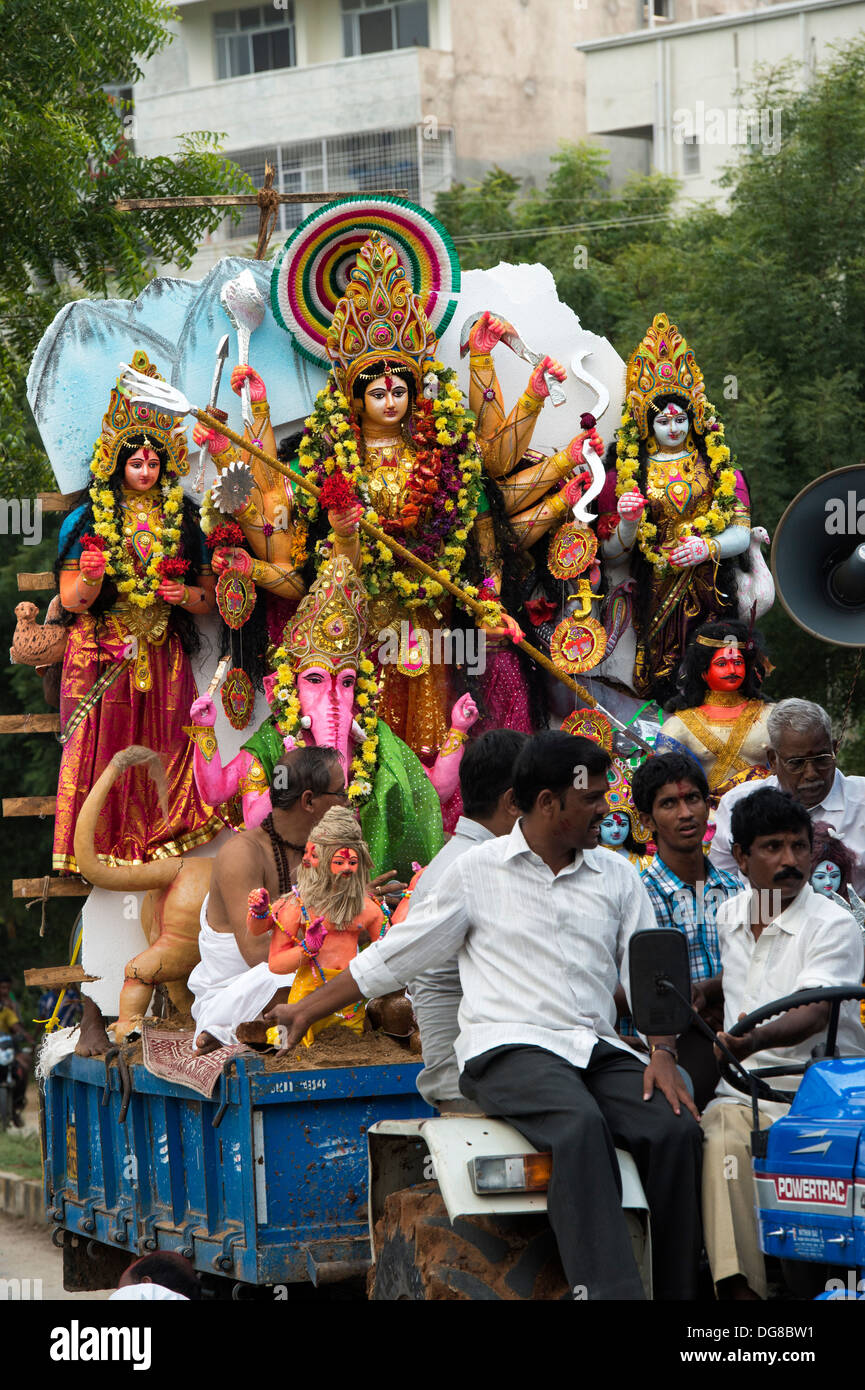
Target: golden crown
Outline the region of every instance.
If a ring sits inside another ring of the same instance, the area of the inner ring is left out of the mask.
[[[298,673],[312,665],[321,665],[333,674],[358,665],[367,630],[367,600],[366,593],[353,567],[345,557],[338,556],[324,565],[314,583],[286,627],[285,647]]]
[[[646,438],[649,432],[648,409],[658,397],[669,394],[680,397],[692,407],[697,430],[703,434],[706,403],[703,375],[695,360],[693,352],[676,326],[671,324],[666,314],[660,313],[654,317],[651,327],[629,361],[626,376],[626,402],[637,425],[641,438]]]
[[[419,384],[424,373],[425,363],[435,355],[436,337],[393,247],[378,231],[373,231],[360,248],[345,294],[337,303],[326,344],[338,386],[350,398],[357,377],[375,363],[384,360],[392,367],[409,368]]]
[[[623,813],[629,817],[633,836],[638,843],[645,844],[651,837],[651,831],[642,820],[633,802],[631,787],[631,774],[625,763],[614,755],[607,775],[609,786],[607,799],[610,811]]]
[[[177,424],[176,417],[144,402],[132,402],[120,389],[118,384],[111,392],[109,407],[103,419],[102,432],[94,447],[91,470],[99,479],[107,480],[114,472],[120,447],[132,436],[145,434],[149,447],[165,449],[168,458],[167,471],[172,475],[185,476],[189,469],[188,451],[185,427]],[[131,357],[131,366],[140,373],[157,380],[164,380],[143,351],[138,349]]]

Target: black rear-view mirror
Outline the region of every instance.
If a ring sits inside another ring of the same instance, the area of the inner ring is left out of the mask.
[[[689,1002],[691,993],[688,948],[686,936],[678,930],[663,928],[638,931],[629,940],[631,1011],[637,1031],[647,1036],[679,1035],[687,1028],[693,1017]]]

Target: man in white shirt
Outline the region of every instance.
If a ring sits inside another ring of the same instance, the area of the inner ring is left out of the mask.
[[[721,952],[725,1029],[765,1004],[804,989],[859,983],[863,974],[863,939],[852,915],[809,886],[812,826],[808,811],[784,792],[764,785],[736,805],[731,822],[736,863],[751,887],[722,904],[717,913]],[[707,1254],[719,1297],[739,1299],[766,1298],[767,1286],[756,1221],[750,1147],[752,1124],[751,1101],[722,1079],[703,1117],[705,1144],[703,1179],[703,1213]],[[769,1020],[740,1038],[718,1035],[748,1069],[808,1062],[814,1046],[825,1039],[830,1006],[824,1003],[799,1007]],[[865,1031],[860,1024],[858,1002],[841,1005],[837,1044],[841,1056],[865,1054]],[[761,1129],[786,1112],[789,1106],[776,1102],[760,1102]],[[802,1076],[780,1076],[769,1083],[780,1090],[797,1090]]]
[[[350,967],[296,1006],[277,1006],[268,1017],[288,1027],[287,1047],[299,1039],[311,1022],[351,1001],[396,990],[423,971],[457,954],[463,994],[456,1051],[463,1093],[514,1124],[538,1149],[553,1152],[547,1210],[569,1284],[585,1288],[588,1299],[640,1299],[644,1296],[621,1207],[616,1144],[630,1150],[640,1172],[651,1212],[655,1298],[693,1299],[700,1246],[699,1198],[700,1134],[695,1107],[676,1066],[675,1038],[651,1039],[652,1055],[647,1067],[615,1032],[617,981],[628,982],[628,942],[635,929],[655,929],[654,913],[636,871],[624,858],[596,848],[607,801],[609,756],[595,742],[548,730],[530,739],[517,759],[512,787],[522,817],[509,836],[489,840],[466,852],[415,913],[352,961]]]
[[[514,763],[528,736],[516,730],[500,729],[487,731],[467,745],[460,767],[459,776],[463,810],[451,838],[426,868],[413,890],[407,920],[414,921],[421,903],[447,878],[457,860],[473,846],[510,832],[519,816],[512,788]],[[458,1014],[462,996],[456,953],[449,961],[431,967],[409,983],[410,994],[421,1037],[424,1067],[417,1079],[418,1090],[426,1101],[443,1111],[479,1109],[461,1095],[454,1045],[459,1032]]]
[[[835,834],[858,858],[851,880],[859,895],[865,894],[865,776],[844,776],[836,767],[837,742],[833,742],[831,722],[825,708],[802,699],[787,699],[772,707],[767,723],[770,742],[767,756],[773,775],[762,781],[745,783],[730,790],[721,798],[715,818],[715,831],[710,850],[710,859],[719,869],[736,873],[736,864],[731,844],[731,819],[733,808],[757,788],[774,788],[788,792],[809,811],[812,822],[825,821],[831,826]]]

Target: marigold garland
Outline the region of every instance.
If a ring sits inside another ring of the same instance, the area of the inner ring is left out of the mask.
[[[182,485],[174,478],[166,475],[161,484],[161,508],[163,524],[158,534],[152,531],[152,547],[147,565],[143,572],[141,564],[136,564],[131,549],[127,547],[119,529],[115,494],[96,480],[89,489],[92,506],[95,536],[104,540],[107,557],[105,575],[114,579],[119,593],[132,605],[144,609],[152,606],[157,600],[159,586],[165,576],[164,563],[174,561],[178,556],[181,533],[179,523],[183,499]]]
[[[420,505],[411,495],[406,498],[403,521],[384,521],[376,510],[359,455],[360,428],[350,413],[349,403],[332,376],[318,396],[313,414],[307,418],[299,452],[298,469],[320,488],[335,471],[361,502],[365,520],[392,534],[417,557],[437,567],[439,576],[456,583],[465,558],[465,543],[476,516],[482,476],[482,462],[473,427],[474,419],[464,403],[455,372],[437,361],[431,364],[425,380],[433,376],[434,398],[417,400],[411,421],[416,451],[413,476],[425,468],[436,476],[436,489],[431,495],[421,531],[415,536],[409,532]],[[372,598],[395,590],[408,610],[434,603],[445,592],[442,584],[404,565],[384,542],[372,540],[361,532],[361,574],[365,587]],[[312,522],[319,513],[319,503],[299,488],[295,497],[301,512]],[[490,611],[493,618],[502,610],[491,602]],[[318,546],[320,555],[329,552],[328,542]]]
[[[725,441],[723,425],[710,402],[706,401],[706,417],[708,421],[704,442],[709,464],[709,471],[714,483],[712,507],[682,528],[681,539],[694,535],[706,537],[717,536],[734,523],[736,474],[735,463]],[[626,405],[617,436],[617,498],[636,488],[639,469],[639,430],[630,410]],[[650,520],[646,509],[642,514],[638,527],[636,540],[642,554],[658,573],[669,568],[669,557],[652,545],[658,529]]]

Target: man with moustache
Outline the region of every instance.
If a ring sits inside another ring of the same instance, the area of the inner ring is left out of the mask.
[[[513,794],[521,816],[510,833],[470,848],[411,915],[351,962],[348,968],[298,1005],[277,1005],[268,1017],[286,1027],[285,1047],[293,1046],[312,1021],[357,999],[395,991],[422,972],[457,955],[463,997],[455,1048],[462,1091],[488,1114],[506,1118],[540,1150],[553,1152],[547,1208],[568,1282],[592,1300],[645,1297],[622,1211],[616,1144],[633,1153],[651,1210],[655,1299],[694,1298],[700,1245],[699,1196],[700,1134],[696,1110],[675,1064],[675,1038],[653,1038],[647,1066],[615,1032],[617,978],[628,981],[627,945],[634,930],[655,928],[654,915],[635,869],[621,857],[596,848],[607,801],[609,756],[595,742],[548,730],[528,740],[513,766]]]
[[[721,952],[725,1028],[765,1004],[804,989],[859,983],[863,969],[862,935],[852,915],[810,887],[812,824],[808,811],[785,792],[763,786],[736,804],[732,818],[733,853],[749,888],[722,904],[717,915]],[[752,1115],[750,1102],[722,1079],[704,1116],[703,1215],[707,1253],[719,1298],[766,1299],[766,1276],[756,1225],[750,1146]],[[807,1062],[816,1043],[824,1042],[830,1007],[827,1002],[796,1008],[768,1021],[739,1038],[723,1032],[718,1035],[748,1069]],[[859,1020],[859,1004],[854,1001],[841,1005],[837,1047],[842,1056],[865,1054],[865,1033]],[[760,1102],[762,1129],[788,1111],[788,1106],[777,1102]],[[802,1076],[781,1076],[770,1083],[781,1090],[797,1090]]]
[[[806,700],[790,698],[777,703],[768,715],[767,726],[770,741],[767,756],[773,775],[755,785],[787,791],[808,810],[812,822],[824,821],[858,859],[850,880],[859,895],[865,894],[865,777],[844,775],[836,766],[837,741],[833,739],[830,716],[820,705]],[[710,851],[710,859],[721,870],[736,873],[736,864],[731,845],[731,818],[735,805],[754,792],[754,782],[746,782],[722,795],[715,818],[715,832]]]

